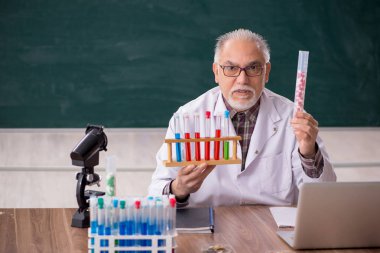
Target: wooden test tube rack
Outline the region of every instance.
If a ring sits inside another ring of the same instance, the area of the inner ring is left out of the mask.
[[[241,136],[232,136],[230,137],[222,137],[218,138],[214,137],[204,138],[177,139],[165,139],[165,143],[167,143],[167,147],[168,159],[163,161],[164,166],[169,167],[177,167],[190,165],[195,164],[193,165],[198,165],[203,163],[207,163],[209,165],[237,164],[241,164],[241,159],[237,159],[237,141],[241,140]],[[232,141],[233,143],[232,157],[227,160],[226,161],[222,155],[219,160],[209,159],[211,160],[202,160],[180,161],[182,162],[173,161],[172,154],[172,144],[175,143],[201,142],[213,142],[216,141]]]

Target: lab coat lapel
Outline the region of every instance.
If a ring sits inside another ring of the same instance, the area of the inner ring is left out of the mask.
[[[258,156],[262,150],[264,146],[268,141],[278,130],[278,123],[281,119],[279,114],[272,101],[264,90],[262,94],[260,103],[260,107],[257,120],[251,139],[246,159],[245,168],[247,168]]]

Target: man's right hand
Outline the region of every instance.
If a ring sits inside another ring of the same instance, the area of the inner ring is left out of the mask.
[[[184,199],[190,194],[198,191],[206,177],[208,176],[215,167],[214,165],[208,167],[207,163],[203,163],[197,166],[195,165],[189,165],[180,169],[176,178],[172,183],[171,186],[172,193],[179,199]]]

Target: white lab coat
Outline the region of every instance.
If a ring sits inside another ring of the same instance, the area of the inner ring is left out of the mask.
[[[289,121],[292,117],[293,109],[293,102],[264,88],[261,98],[259,113],[248,151],[244,171],[241,171],[241,165],[219,165],[209,174],[198,191],[190,195],[189,206],[201,206],[210,205],[214,206],[227,205],[255,204],[274,205],[289,205],[297,203],[299,186],[304,182],[336,181],[336,177],[321,139],[318,137],[317,142],[324,159],[324,165],[323,172],[319,178],[310,178],[304,173],[298,153],[298,144]],[[201,136],[204,136],[204,113],[208,110],[213,115],[223,113],[226,109],[219,87],[215,87],[194,100],[179,108],[177,113],[201,113]],[[176,177],[179,168],[170,168],[164,167],[162,161],[167,159],[167,145],[163,144],[156,155],[157,167],[152,177],[152,181],[148,191],[150,195],[161,195],[165,185]],[[174,138],[174,122],[172,117],[165,138]],[[229,130],[230,136],[236,136],[235,130],[230,119],[229,121]],[[211,134],[215,131],[213,119],[211,121]],[[241,150],[240,143],[238,143],[238,157],[241,158]],[[173,145],[172,152],[175,160],[175,149]],[[230,154],[232,154],[232,145],[230,145]],[[201,145],[202,153],[204,155],[203,145]],[[194,126],[192,121],[189,126]],[[194,157],[194,149],[192,153]],[[193,128],[191,134],[193,135]]]

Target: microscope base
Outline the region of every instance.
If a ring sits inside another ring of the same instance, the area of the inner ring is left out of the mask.
[[[82,228],[86,228],[90,227],[90,215],[88,210],[81,211],[78,209],[73,216],[72,220],[72,224],[70,225],[73,227]]]

